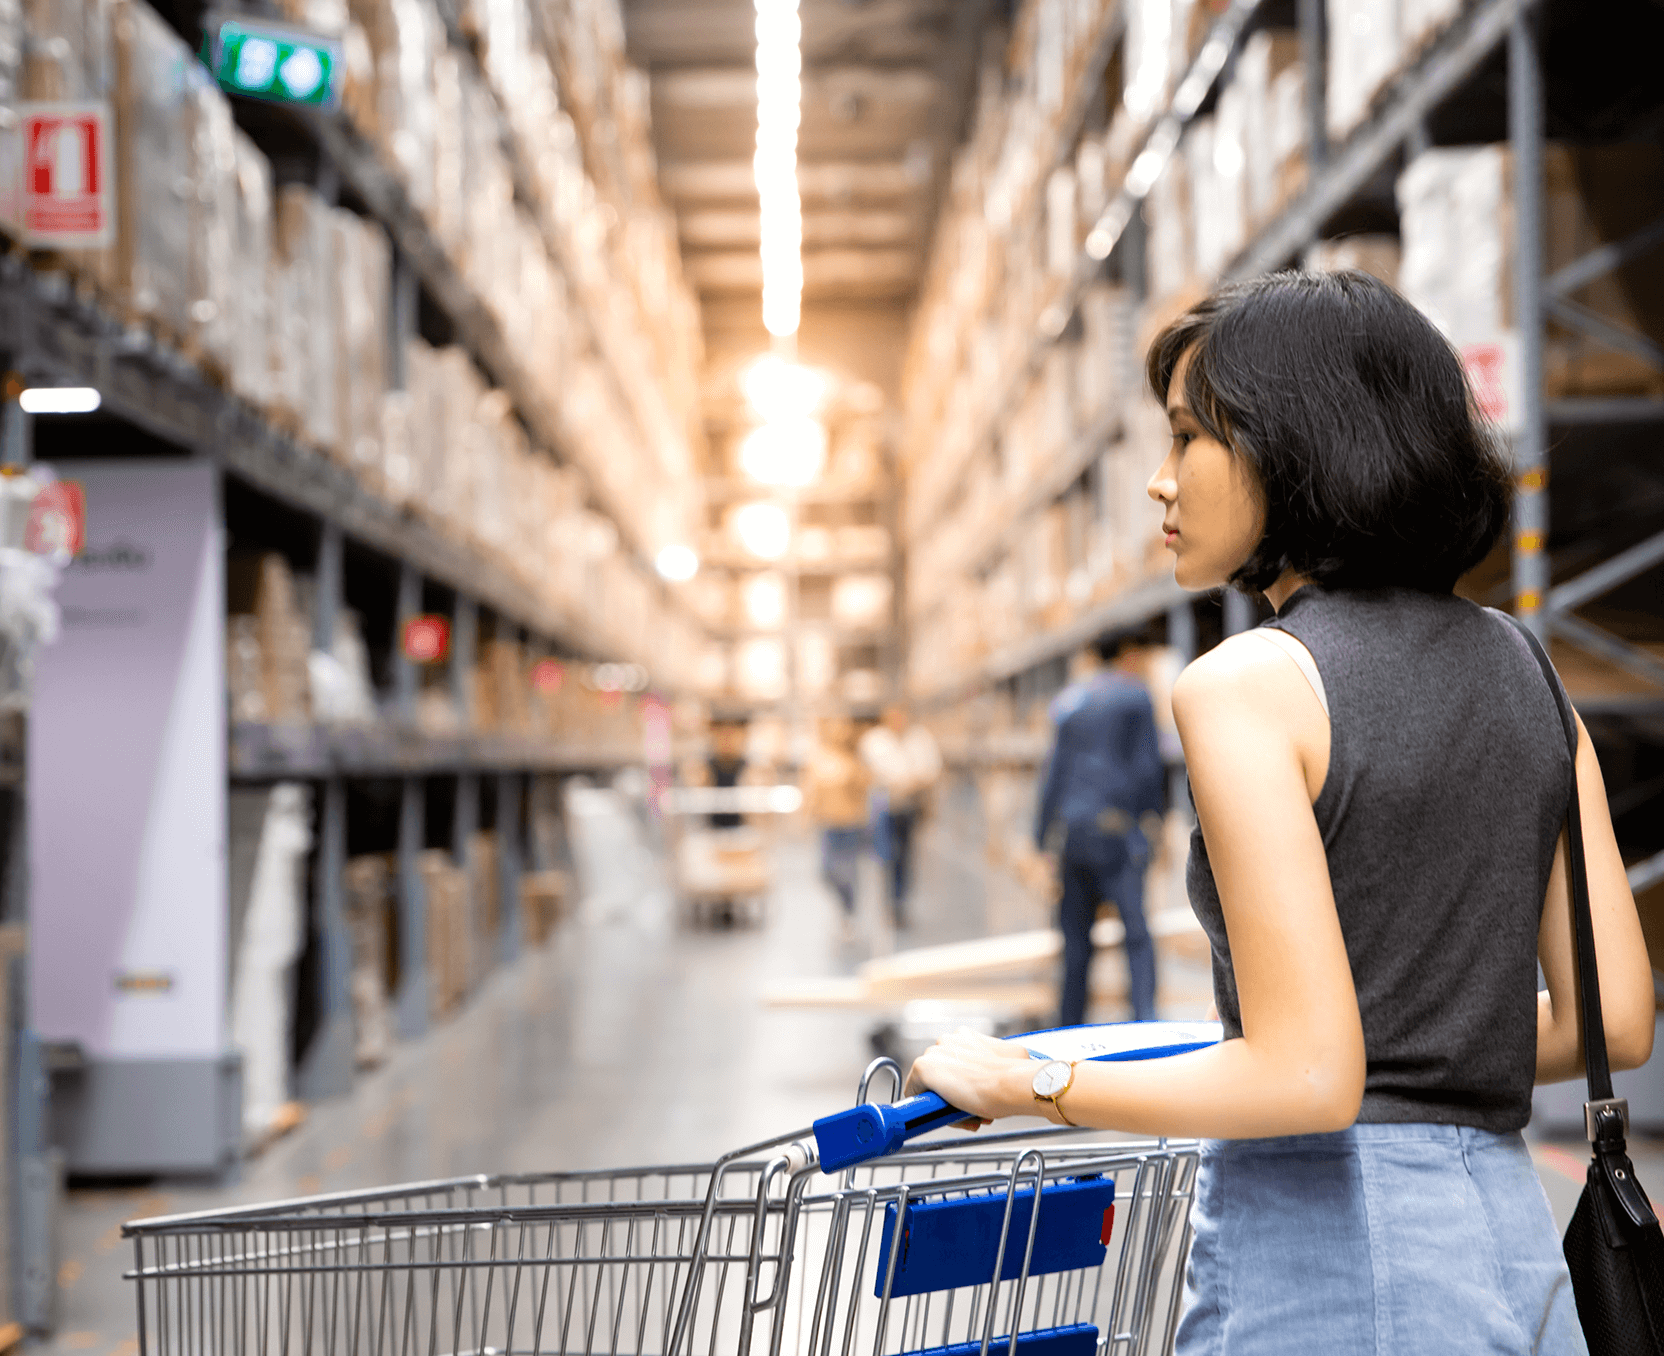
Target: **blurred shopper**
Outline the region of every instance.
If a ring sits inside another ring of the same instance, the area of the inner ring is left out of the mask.
[[[1058,695],[1051,708],[1056,738],[1043,780],[1035,828],[1035,843],[1043,852],[1054,823],[1062,827],[1060,928],[1065,942],[1059,1025],[1076,1025],[1085,1021],[1093,947],[1090,935],[1101,903],[1113,902],[1124,924],[1130,1000],[1135,1021],[1155,1019],[1156,961],[1143,907],[1144,879],[1151,844],[1159,833],[1165,778],[1152,704],[1141,675],[1144,650],[1131,635],[1105,637],[1082,650],[1073,661],[1073,682]]]
[[[861,854],[865,836],[870,775],[857,754],[853,722],[839,716],[820,721],[819,740],[806,771],[804,790],[806,813],[821,832],[821,871],[824,879],[839,899],[845,936],[852,932]]]
[[[891,908],[896,927],[907,926],[906,905],[911,886],[914,831],[943,768],[936,742],[926,727],[912,723],[906,707],[896,703],[885,710],[881,722],[866,732],[859,741],[859,755],[872,774],[875,852],[885,866]]]
[[[1656,1017],[1651,969],[1590,737],[1578,724],[1572,756],[1556,698],[1528,643],[1506,619],[1453,595],[1457,579],[1486,557],[1510,520],[1511,473],[1471,399],[1459,357],[1437,329],[1393,290],[1364,274],[1281,272],[1225,288],[1178,318],[1153,343],[1146,371],[1172,425],[1172,446],[1151,480],[1181,587],[1263,592],[1278,616],[1200,656],[1182,674],[1172,696],[1198,816],[1188,873],[1191,901],[1211,940],[1222,1043],[1163,1061],[1035,1067],[1019,1045],[959,1032],[919,1059],[909,1080],[981,1119],[1023,1114],[1147,1135],[1206,1137],[1192,1202],[1193,1242],[1176,1350],[1181,1356],[1385,1352],[1586,1353],[1555,1220],[1523,1139],[1535,1084],[1584,1076],[1565,820],[1574,779],[1579,794],[1603,1023],[1612,1068],[1636,1068],[1650,1056]]]
[[[732,789],[741,785],[747,769],[746,750],[748,730],[743,721],[713,721],[710,728],[710,749],[705,770],[707,785],[722,789]],[[745,824],[744,816],[734,811],[722,811],[709,815],[709,826],[714,829],[737,829]]]

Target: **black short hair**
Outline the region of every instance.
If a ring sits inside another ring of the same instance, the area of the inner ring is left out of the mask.
[[[1181,356],[1194,349],[1185,382],[1185,400],[1201,427],[1246,459],[1264,497],[1267,527],[1258,546],[1230,580],[1239,587],[1263,592],[1288,569],[1335,588],[1407,587],[1449,593],[1460,575],[1484,558],[1508,522],[1513,492],[1508,466],[1475,405],[1457,352],[1429,320],[1391,287],[1359,271],[1331,273],[1285,271],[1222,287],[1170,324],[1153,342],[1145,363],[1149,385],[1163,404]]]

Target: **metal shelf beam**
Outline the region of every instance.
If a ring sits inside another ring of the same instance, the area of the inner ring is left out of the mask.
[[[517,735],[478,733],[437,736],[386,726],[271,725],[238,721],[230,729],[229,761],[232,780],[241,781],[343,777],[362,778],[418,777],[428,775],[526,771],[555,773],[614,769],[642,761],[640,750],[629,746],[583,745]]]
[[[213,461],[268,495],[338,527],[343,533],[541,633],[597,657],[609,657],[613,650],[581,619],[541,599],[499,567],[475,555],[410,514],[371,493],[346,466],[276,430],[257,410],[208,382],[183,356],[156,341],[148,332],[124,329],[93,305],[77,300],[63,275],[38,274],[16,257],[0,260],[0,331],[8,334],[33,371],[65,383],[97,386],[107,409],[153,435]]]

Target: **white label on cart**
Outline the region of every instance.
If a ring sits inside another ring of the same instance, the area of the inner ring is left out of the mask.
[[[1062,1028],[1017,1037],[1036,1059],[1085,1060],[1128,1055],[1140,1051],[1158,1052],[1172,1047],[1214,1044],[1223,1039],[1221,1023],[1216,1022],[1133,1022]]]

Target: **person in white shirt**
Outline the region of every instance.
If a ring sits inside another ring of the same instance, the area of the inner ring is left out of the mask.
[[[942,772],[942,760],[936,743],[927,728],[912,723],[905,707],[894,704],[886,709],[880,723],[867,731],[859,742],[859,755],[873,776],[875,851],[886,866],[892,912],[897,928],[906,926],[905,907],[912,879],[912,835],[929,793]]]

